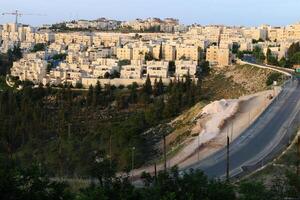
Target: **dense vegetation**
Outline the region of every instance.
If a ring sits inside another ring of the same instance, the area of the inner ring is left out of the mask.
[[[163,200],[194,200],[198,199],[215,200],[281,200],[287,198],[299,198],[300,194],[299,186],[300,184],[300,178],[291,172],[286,172],[285,179],[274,179],[267,185],[257,181],[244,181],[236,183],[224,182],[217,180],[210,180],[200,171],[191,171],[181,174],[175,167],[167,171],[161,171],[156,175],[152,176],[146,173],[142,174],[143,187],[134,187],[131,182],[129,176],[117,177],[108,170],[102,170],[110,168],[105,166],[108,161],[101,161],[92,169],[97,178],[88,186],[75,191],[70,188],[66,183],[52,180],[46,175],[43,166],[34,165],[28,168],[22,168],[18,167],[12,162],[8,162],[1,158],[0,167],[0,198],[10,200],[52,200],[56,199],[67,200],[106,200],[110,199],[119,200],[150,200],[154,199]]]
[[[126,170],[131,168],[131,151],[135,146],[135,166],[141,166],[151,149],[142,133],[146,130],[177,115],[183,110],[194,104],[199,98],[199,86],[189,78],[174,81],[168,87],[164,86],[161,79],[152,84],[148,77],[143,87],[139,89],[136,83],[124,89],[119,89],[109,85],[102,86],[98,83],[95,87],[91,86],[87,92],[72,90],[70,86],[66,86],[60,89],[45,88],[41,86],[34,89],[29,86],[20,91],[15,91],[8,89],[0,92],[0,153],[14,159],[24,166],[28,166],[33,162],[38,162],[44,164],[52,176],[89,176],[90,167],[94,161],[94,157],[97,153],[104,152],[104,156],[110,156],[111,160],[116,162],[119,170]]]

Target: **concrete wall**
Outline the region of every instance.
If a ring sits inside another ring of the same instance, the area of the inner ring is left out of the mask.
[[[107,84],[114,85],[117,87],[121,85],[127,86],[130,85],[135,82],[139,85],[143,85],[145,83],[146,79],[147,78],[135,79],[124,79],[120,78],[114,79],[106,79],[88,78],[82,78],[82,81],[83,87],[87,88],[91,85],[95,86],[98,80],[102,86]],[[174,80],[175,78],[171,77],[173,78],[162,78],[164,85],[168,85],[170,82],[170,80]],[[154,84],[155,78],[151,78],[151,81],[152,85]],[[195,82],[197,81],[196,77],[195,79],[194,78]],[[159,81],[159,78],[155,79],[158,81]]]

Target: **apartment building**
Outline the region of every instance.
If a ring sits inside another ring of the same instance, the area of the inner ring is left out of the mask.
[[[219,48],[218,46],[211,46],[207,49],[206,56],[206,61],[207,61],[211,64],[209,65],[218,66],[227,66],[231,64],[231,54],[229,49],[228,48],[226,49]]]
[[[13,63],[13,65],[11,69],[11,75],[17,77],[22,81],[28,80],[31,81],[36,84],[40,83],[45,75],[46,75],[47,66],[47,62],[41,59],[29,59],[31,60],[26,59],[22,59],[18,61]]]
[[[93,76],[96,78],[107,78],[106,76],[112,75],[113,73],[118,72],[120,71],[120,67],[118,66],[113,66],[102,65],[98,66],[95,66],[93,70]]]
[[[185,76],[189,74],[191,77],[195,77],[198,67],[198,63],[195,61],[189,61],[181,60],[177,60],[175,63],[176,67],[175,76],[180,77],[181,77]]]
[[[132,55],[132,59],[135,60],[145,60],[145,57],[147,53],[152,53],[152,47],[148,46],[142,46],[140,47],[133,47]]]
[[[199,47],[195,46],[185,46],[187,45],[181,46],[180,45],[176,47],[176,51],[177,51],[176,55],[176,59],[178,60],[182,59],[187,60],[199,61],[200,59],[200,55],[201,51]]]
[[[142,78],[143,66],[139,65],[125,65],[121,67],[121,70],[120,77],[124,79],[138,79]]]
[[[122,48],[117,48],[117,58],[120,60],[132,60],[133,56],[133,49],[127,46],[126,46]]]
[[[168,72],[169,62],[163,61],[147,61],[146,65],[147,69],[147,75],[148,75],[152,78],[167,78],[168,76]]]
[[[176,59],[176,47],[172,45],[167,44],[163,44],[161,45],[157,45],[153,47],[153,55],[154,59],[155,59],[159,60],[161,55],[161,59],[168,61],[172,61]]]

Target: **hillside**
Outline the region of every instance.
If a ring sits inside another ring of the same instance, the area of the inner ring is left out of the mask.
[[[252,94],[270,89],[272,87],[265,84],[270,75],[275,74],[271,70],[258,68],[246,65],[241,66],[237,65],[220,69],[218,68],[211,70],[210,74],[203,79],[201,90],[201,101],[191,108],[188,109],[179,116],[169,123],[164,124],[159,127],[160,132],[169,134],[166,138],[167,148],[168,153],[167,154],[168,158],[172,157],[182,149],[195,135],[192,134],[192,130],[200,116],[198,115],[206,105],[217,100],[226,99],[238,99],[239,97]],[[158,130],[154,129],[146,134],[147,138],[151,141],[151,136],[156,135],[155,142],[151,145],[155,145],[157,151],[152,151],[152,159],[148,161],[149,164],[162,161],[163,148],[162,135],[164,134],[157,134]],[[156,142],[161,138],[160,142]]]
[[[140,89],[133,85],[125,89],[108,86],[103,87],[99,85],[86,92],[78,91],[73,91],[68,87],[57,90],[50,88],[40,88],[33,89],[29,88],[19,91],[6,90],[0,93],[0,120],[3,125],[0,129],[0,153],[8,157],[12,157],[23,166],[28,166],[34,163],[42,164],[51,176],[90,176],[96,160],[100,158],[114,164],[116,170],[130,170],[132,166],[132,158],[134,158],[134,168],[161,161],[162,150],[161,145],[163,135],[167,135],[169,157],[176,153],[183,145],[182,141],[191,136],[191,127],[195,124],[198,114],[204,106],[213,101],[225,98],[233,98],[258,91],[267,89],[264,83],[270,72],[258,70],[257,75],[254,68],[236,67],[213,70],[198,84],[193,81],[177,81],[168,86],[151,85],[150,80]],[[250,72],[256,78],[261,80],[260,87],[250,89],[246,86],[251,84],[253,80],[247,81]],[[238,77],[245,79],[243,83],[238,82]]]

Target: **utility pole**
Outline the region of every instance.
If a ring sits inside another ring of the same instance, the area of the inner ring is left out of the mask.
[[[227,134],[227,149],[226,156],[227,154],[226,159],[226,181],[229,182],[229,147],[230,143],[229,145],[230,140],[229,142],[229,137]]]
[[[109,152],[110,166],[110,170],[112,167],[112,145],[111,147],[112,143],[112,137],[110,132],[109,145]]]
[[[156,182],[157,180],[157,165],[155,161],[154,165],[155,179]]]
[[[231,143],[233,140],[233,127],[234,125],[232,120],[231,127]]]
[[[299,176],[299,168],[300,160],[299,162],[300,156],[300,138],[298,135],[297,146],[297,161],[296,166],[297,164],[296,168],[296,172],[298,178]]]
[[[132,172],[134,169],[134,155],[135,147],[132,147]]]
[[[248,114],[248,124],[250,127],[251,119],[251,113],[250,112],[252,111],[249,111]]]
[[[198,145],[197,152],[197,159],[199,163],[200,156],[199,154],[200,148],[200,133],[199,131],[197,141]]]
[[[166,172],[167,168],[167,162],[166,158],[167,160],[166,151],[166,136],[164,133],[163,139],[163,143],[164,157],[164,169]]]

